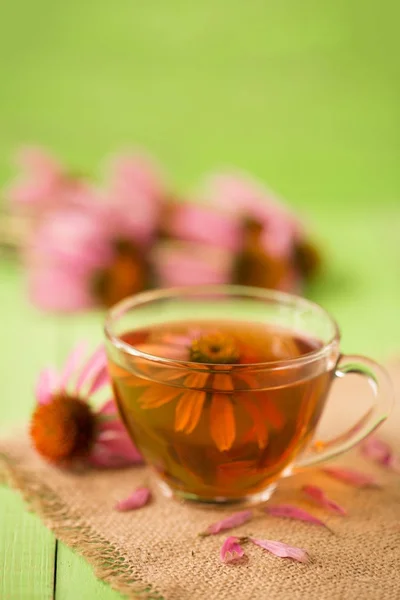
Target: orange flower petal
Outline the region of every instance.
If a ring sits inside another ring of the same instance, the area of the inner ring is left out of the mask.
[[[284,427],[285,423],[285,417],[273,401],[268,398],[264,398],[266,399],[260,400],[259,406],[264,419],[268,423],[275,429],[280,430]]]
[[[256,375],[252,374],[248,374],[243,372],[239,372],[236,374],[235,372],[235,378],[236,388],[239,389],[246,389],[244,388],[243,387],[243,382],[245,383],[248,389],[256,389],[259,385],[259,383]]]
[[[160,407],[165,404],[175,399],[179,396],[179,388],[174,388],[172,389],[161,384],[157,384],[151,383],[147,388],[138,400],[142,408],[147,409],[152,409]]]
[[[124,384],[134,387],[141,387],[147,384],[139,377],[135,375],[130,371],[119,366],[112,362],[108,362],[108,371],[112,379],[124,380],[123,381]]]
[[[205,386],[209,377],[209,373],[207,369],[205,373],[201,372],[199,373],[195,372],[191,373],[185,377],[185,381],[184,382],[187,387],[201,388]]]
[[[225,391],[229,392],[233,390],[234,388],[232,377],[230,374],[215,374],[213,378],[213,388],[214,388],[219,391]]]
[[[109,361],[108,366],[108,370],[110,374],[111,377],[124,378],[129,377],[133,374],[130,372],[116,364],[116,363]]]
[[[257,442],[260,449],[266,448],[268,441],[268,430],[266,425],[265,418],[258,404],[254,402],[249,398],[243,397],[245,398],[241,398],[241,403],[245,408],[251,417],[254,425],[255,434],[257,438]]]
[[[175,381],[180,379],[185,376],[186,370],[182,369],[169,368],[161,367],[163,368],[158,368],[154,370],[152,376],[162,381],[169,382]]]
[[[215,393],[212,397],[210,412],[210,427],[211,435],[218,449],[222,452],[230,449],[234,441],[236,435],[236,431],[234,413],[232,403],[228,395]]]
[[[206,392],[192,391],[183,393],[176,407],[175,416],[175,431],[182,431],[188,434],[192,432],[198,424],[201,414],[206,396]]]
[[[251,477],[257,475],[258,473],[257,469],[253,460],[249,460],[245,461],[236,461],[222,464],[217,467],[218,475],[220,482],[227,483],[231,482],[243,477]]]

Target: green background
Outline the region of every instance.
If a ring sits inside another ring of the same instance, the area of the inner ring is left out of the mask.
[[[2,0],[0,15],[0,184],[11,177],[11,155],[19,144],[31,142],[47,146],[73,169],[96,175],[104,155],[126,148],[145,147],[163,163],[173,185],[182,192],[194,186],[206,171],[233,165],[250,171],[264,180],[308,219],[326,253],[325,272],[308,293],[332,312],[343,330],[343,350],[384,358],[400,351],[400,169],[399,5],[396,1],[262,0],[140,0],[54,1]],[[32,387],[38,370],[45,362],[61,362],[73,340],[86,335],[94,342],[101,337],[101,315],[64,318],[38,314],[24,303],[22,277],[13,262],[3,259],[0,274],[0,306],[2,310],[1,413],[3,425],[27,418],[32,406]],[[117,598],[115,594],[92,576],[89,567],[61,544],[22,508],[22,502],[8,490],[0,488],[0,597],[5,600]]]

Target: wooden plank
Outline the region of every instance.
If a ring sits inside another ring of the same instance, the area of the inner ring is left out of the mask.
[[[96,578],[90,566],[85,560],[63,544],[59,543],[57,558],[57,573],[55,593],[55,600],[90,600],[94,599],[99,600],[121,600],[122,596],[118,593],[112,590],[107,584]]]
[[[14,491],[0,486],[0,509],[1,513],[0,528],[0,599],[5,600],[50,600],[53,596],[55,547],[55,540],[53,534],[42,525],[38,517],[27,512],[21,499]]]
[[[120,600],[122,596],[110,588],[107,584],[96,578],[89,564],[81,557],[59,541],[57,556],[55,600],[90,600],[94,598],[104,600]],[[76,342],[82,339],[87,340],[91,349],[96,348],[103,340],[102,324],[103,320],[103,313],[96,312],[83,315],[72,315],[59,320],[58,328],[63,356],[65,357]]]
[[[38,369],[47,361],[53,362],[55,353],[55,335],[54,320],[28,309],[23,300],[20,278],[14,265],[4,261],[0,267],[0,308],[2,316],[2,347],[0,389],[0,415],[1,429],[11,433],[11,423],[26,421],[34,404],[33,387]],[[55,538],[40,522],[37,517],[26,512],[22,499],[14,492],[4,487],[0,487],[0,599],[5,600],[44,600],[51,599],[53,595],[55,544]]]

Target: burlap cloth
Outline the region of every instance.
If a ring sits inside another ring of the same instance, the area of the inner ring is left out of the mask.
[[[400,476],[368,461],[356,450],[336,460],[338,464],[355,467],[376,476],[383,484],[383,489],[357,489],[331,479],[315,468],[282,482],[273,501],[294,502],[323,519],[335,533],[310,524],[262,515],[234,530],[234,534],[278,540],[305,548],[313,558],[309,564],[303,564],[277,558],[251,544],[244,546],[248,559],[234,566],[220,563],[219,550],[227,534],[201,538],[196,535],[210,524],[236,509],[205,508],[165,499],[158,490],[148,469],[144,468],[74,475],[59,471],[47,465],[30,449],[27,436],[0,443],[5,475],[58,538],[81,553],[92,565],[96,575],[130,598],[164,598],[168,600],[273,600],[400,599]],[[356,412],[366,387],[357,376],[335,385],[334,397],[327,421],[329,429],[337,429],[348,422],[349,413]],[[313,506],[302,497],[299,489],[304,482],[312,482],[323,487],[329,495],[349,510],[348,517],[336,516]],[[120,513],[113,510],[115,503],[129,494],[135,486],[150,484],[155,494],[152,504],[136,512]],[[381,432],[400,451],[400,412],[398,407]],[[389,368],[400,396],[400,362]]]

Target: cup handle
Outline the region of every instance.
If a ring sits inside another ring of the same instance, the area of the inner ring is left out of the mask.
[[[353,427],[332,440],[326,441],[316,441],[304,456],[302,456],[295,462],[293,470],[301,469],[332,458],[352,448],[365,438],[383,422],[389,416],[393,403],[393,388],[388,374],[382,366],[368,358],[356,355],[342,355],[337,363],[334,376],[340,378],[344,377],[350,373],[360,374],[366,378],[372,390],[374,402],[372,406],[359,420]]]

